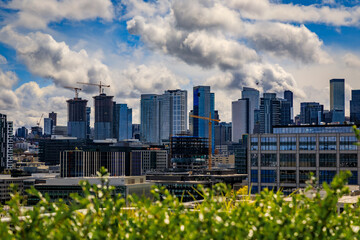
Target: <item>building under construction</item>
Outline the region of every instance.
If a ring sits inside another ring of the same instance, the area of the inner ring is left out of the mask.
[[[207,168],[208,150],[208,138],[197,137],[191,136],[172,136],[170,140],[170,146],[171,162],[174,168],[188,170],[203,169]]]

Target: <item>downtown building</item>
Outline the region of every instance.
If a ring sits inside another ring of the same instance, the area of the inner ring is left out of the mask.
[[[94,98],[95,115],[94,132],[94,139],[97,140],[103,140],[113,138],[113,125],[114,109],[113,96],[107,96],[106,94],[102,93],[100,95],[92,97]],[[85,112],[86,114],[86,110],[85,108]]]
[[[8,168],[12,168],[13,160],[13,122],[11,121],[7,121],[7,116],[4,114],[0,114],[0,171],[4,171],[3,170]]]
[[[146,143],[161,144],[163,140],[169,140],[171,136],[183,133],[187,131],[187,91],[183,90],[166,90],[163,95],[149,94],[141,94],[141,113],[140,136],[140,140]]]
[[[81,139],[86,139],[87,137],[87,110],[86,112],[87,106],[87,100],[74,97],[76,98],[67,100],[68,110],[67,135],[71,137],[75,137]],[[49,122],[53,120],[50,118],[48,118]]]
[[[344,92],[345,86],[345,80],[343,79],[331,79],[330,82],[330,110],[332,113],[332,122],[334,123],[338,123],[342,124],[345,120],[345,90]]]
[[[116,104],[114,101],[114,106],[113,127],[113,137],[119,141],[125,140],[128,139],[132,139],[132,109],[128,108],[127,104]]]
[[[349,184],[354,185],[359,185],[360,175],[359,173],[360,153],[359,147],[353,144],[358,141],[355,136],[351,125],[306,125],[302,126],[280,126],[274,127],[274,134],[254,134],[249,136],[247,158],[248,164],[249,186],[254,194],[266,188],[276,191],[281,189],[285,194],[289,194],[293,192],[297,189],[306,187],[306,181],[309,179],[310,173],[313,173],[320,185],[324,182],[330,183],[335,175],[342,170],[351,170],[352,176],[349,180]]]
[[[360,124],[360,90],[352,90],[352,98],[350,101],[350,121],[355,123],[356,124]]]

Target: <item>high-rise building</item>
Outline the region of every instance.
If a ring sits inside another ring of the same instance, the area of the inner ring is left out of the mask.
[[[272,133],[273,126],[278,125],[280,125],[281,121],[281,107],[280,100],[276,97],[276,93],[264,93],[263,96],[260,101],[261,101],[260,108],[260,133]]]
[[[52,134],[53,124],[53,119],[51,118],[44,118],[44,135],[50,136]]]
[[[242,91],[242,99],[249,99],[249,132],[247,133],[253,133],[254,129],[255,121],[255,115],[254,111],[259,109],[259,103],[260,95],[259,91],[253,88],[245,87],[244,87]]]
[[[95,134],[94,139],[97,140],[102,140],[110,138],[114,137],[113,136],[113,96],[107,96],[107,95],[103,93],[98,96],[94,96],[95,116],[95,124],[94,122]]]
[[[127,104],[115,104],[114,107],[114,125],[113,123],[114,129],[114,138],[115,138],[119,141],[126,139],[131,139],[132,137],[132,109],[127,107]]]
[[[332,111],[332,122],[336,122],[343,123],[345,120],[345,99],[344,84],[345,80],[343,79],[331,79],[330,82],[330,111]]]
[[[132,139],[140,139],[140,124],[132,124]]]
[[[91,117],[91,107],[86,107],[86,132],[87,139],[90,139],[91,133],[90,121]]]
[[[147,94],[143,94],[141,97],[141,141],[152,143],[160,143],[164,140],[168,140],[170,137],[187,131],[187,91],[177,89],[179,90],[166,90],[163,95]]]
[[[27,138],[28,134],[28,129],[24,126],[22,127],[17,129],[16,133],[16,137],[25,138]]]
[[[321,121],[322,123],[323,113],[323,106],[316,102],[303,102],[299,105],[301,105],[300,120],[302,124],[320,124]]]
[[[294,118],[293,113],[294,115],[293,110],[293,92],[289,90],[285,90],[284,93],[284,99],[288,101],[289,102],[290,102],[291,111],[290,115],[291,121],[292,123]]]
[[[7,124],[7,160],[6,167],[8,168],[12,168],[13,162],[13,123],[12,121],[8,121]]]
[[[232,123],[220,122],[217,126],[216,124],[214,128],[215,130],[215,146],[221,145],[225,145],[231,142],[232,140]]]
[[[246,99],[241,99],[232,102],[232,141],[235,142],[239,142],[243,135],[249,133],[250,123],[249,124],[250,116],[249,118],[250,112],[250,102],[248,98],[244,98]]]
[[[292,112],[291,102],[285,99],[280,99],[280,108],[281,114],[280,125],[288,125],[292,124],[292,118],[291,120]]]
[[[52,119],[53,122],[53,126],[56,126],[57,124],[57,113],[53,112],[49,113],[49,116],[48,117]]]
[[[12,164],[13,138],[13,122],[9,121],[7,121],[7,116],[4,114],[0,114],[0,171],[2,171],[7,168],[11,168]]]
[[[356,124],[360,124],[360,90],[352,90],[352,98],[350,102],[350,121],[355,123]]]
[[[86,139],[87,127],[87,119],[86,110],[87,100],[86,100],[79,98],[73,98],[75,99],[71,99],[67,100],[68,106],[68,125],[67,123],[68,131],[68,135],[72,137],[76,137],[80,139]]]
[[[205,117],[209,117],[213,118],[215,115],[215,102],[214,104],[215,97],[214,93],[210,93],[210,86],[195,86],[193,89],[193,115],[198,116]],[[208,121],[203,119],[193,118],[193,135],[196,137],[209,138],[209,130]],[[212,148],[214,152],[214,124],[212,124]]]
[[[218,110],[215,110],[214,113],[214,119],[220,120],[220,118]],[[214,122],[213,124],[216,126],[220,124],[220,122]]]

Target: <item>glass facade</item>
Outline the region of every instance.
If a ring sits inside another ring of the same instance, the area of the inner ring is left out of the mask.
[[[280,183],[296,183],[296,170],[280,170]]]
[[[356,153],[352,153],[354,154],[340,154],[340,160],[339,158],[340,166],[341,167],[357,167],[358,165],[358,157]]]
[[[313,176],[316,176],[316,172],[307,170],[300,170],[299,173],[299,183],[301,184],[305,184],[307,180],[311,179],[310,178],[310,174],[313,173]]]
[[[277,138],[275,137],[261,137],[261,150],[277,150]]]
[[[277,167],[277,159],[276,154],[261,154],[261,167]]]
[[[251,170],[251,182],[253,183],[257,183],[258,181],[258,170]]]
[[[280,150],[296,150],[296,137],[280,137]]]
[[[319,154],[319,166],[322,167],[336,167],[336,154]]]
[[[358,185],[358,172],[356,171],[351,171],[352,175],[348,180],[348,184],[351,185]]]
[[[251,166],[253,167],[257,167],[258,165],[258,154],[256,153],[252,153],[251,156]]]
[[[341,136],[340,139],[340,150],[357,150],[357,146],[355,145],[357,142],[357,138],[354,136]]]
[[[299,166],[302,167],[316,167],[316,154],[299,154]]]
[[[274,127],[273,129],[273,133],[276,134],[291,134],[320,133],[353,133],[353,130],[352,125],[318,125],[314,126],[308,125],[310,126],[298,126],[294,127],[290,126],[282,127]]]
[[[319,150],[336,150],[336,136],[322,136],[320,137],[319,138]]]
[[[251,139],[251,148],[250,146],[251,150],[258,150],[258,138],[256,137],[254,138],[253,136]]]
[[[277,181],[276,170],[261,170],[261,182],[264,183],[276,183]]]
[[[324,170],[320,170],[319,173],[319,183],[322,184],[323,182],[327,182],[328,184],[331,183],[332,179],[335,177],[336,173],[336,171]]]
[[[300,137],[299,140],[299,150],[316,150],[316,137],[312,137],[308,136],[310,137]]]
[[[285,154],[280,154],[280,167],[296,167],[296,154],[295,154],[283,153]]]

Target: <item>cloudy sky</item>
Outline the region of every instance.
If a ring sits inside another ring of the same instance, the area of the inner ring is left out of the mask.
[[[139,123],[139,98],[142,93],[161,93],[165,90],[179,88],[189,90],[189,109],[192,109],[192,86],[197,85],[210,85],[215,95],[216,106],[223,121],[231,121],[231,102],[241,97],[242,86],[256,87],[262,92],[276,92],[280,98],[287,88],[295,93],[295,113],[299,113],[299,101],[319,101],[329,108],[329,78],[345,78],[347,107],[351,89],[360,89],[360,4],[358,0],[340,1],[331,0],[305,1],[275,0],[161,0],[157,1],[129,0],[116,1],[104,0],[2,0],[0,4],[0,112],[8,115],[9,119],[14,121],[16,127],[34,125],[41,115],[53,111],[58,112],[59,123],[65,125],[67,120],[66,101],[75,94],[63,86],[78,86],[77,81],[96,83],[101,81],[112,85],[105,93],[114,95],[117,103],[126,103],[133,108],[133,123]],[[79,96],[89,100],[89,105],[93,106],[92,98],[98,91],[97,87],[84,87]]]

